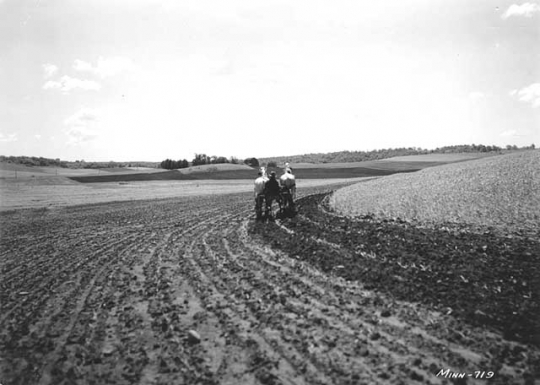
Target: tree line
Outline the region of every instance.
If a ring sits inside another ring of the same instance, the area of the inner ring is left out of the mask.
[[[238,164],[240,163],[239,159],[233,156],[229,158],[222,156],[209,156],[203,153],[199,154],[195,154],[194,158],[190,162],[185,159],[176,160],[168,159],[163,160],[160,164],[160,168],[172,170],[173,169],[179,169],[186,168],[192,166],[204,165],[211,164],[223,164],[227,163]]]
[[[495,145],[470,144],[439,147],[429,150],[416,147],[374,150],[370,151],[344,151],[328,153],[316,153],[288,156],[261,158],[252,157],[241,160],[233,156],[229,158],[221,156],[209,156],[203,153],[195,155],[191,162],[185,159],[176,160],[166,159],[160,162],[146,162],[142,161],[132,162],[117,162],[113,161],[103,162],[87,162],[83,160],[69,161],[41,157],[19,156],[6,156],[0,155],[0,162],[4,162],[29,166],[45,166],[77,169],[78,168],[94,169],[103,168],[136,167],[144,167],[170,169],[179,169],[191,166],[228,163],[235,164],[245,164],[251,167],[258,167],[265,164],[269,167],[275,167],[279,164],[286,162],[297,163],[339,163],[354,162],[383,159],[400,156],[436,153],[499,152],[535,149],[535,144],[519,147],[515,145],[508,145],[503,148]]]
[[[225,164],[245,164],[251,167],[259,167],[259,159],[252,157],[241,160],[233,156],[229,158],[222,156],[214,156],[216,155],[209,156],[203,153],[199,154],[195,154],[194,158],[189,162],[185,159],[176,160],[168,159],[163,160],[160,164],[160,167],[164,169],[170,169],[168,170],[186,168],[192,166],[206,165]]]
[[[495,145],[471,144],[469,145],[458,145],[438,147],[434,149],[423,149],[418,147],[381,149],[369,151],[344,151],[328,153],[314,153],[290,156],[260,158],[261,163],[269,164],[270,162],[279,164],[284,162],[299,163],[345,163],[385,159],[398,156],[417,155],[437,153],[483,153],[494,152],[501,153],[505,151],[509,151],[535,149],[535,145],[525,146],[520,148],[515,145],[508,145],[503,148]]]
[[[40,157],[20,156],[6,156],[0,155],[0,162],[25,165],[32,167],[34,166],[39,167],[55,167],[75,169],[85,168],[86,169],[111,168],[130,167],[142,167],[157,168],[157,162],[147,162],[143,161],[131,162],[118,162],[114,161],[100,162],[87,162],[83,159],[74,161],[64,161],[64,160]]]
[[[16,164],[20,164],[28,166],[50,166],[57,167],[68,168],[70,162],[64,161],[59,160],[61,159],[54,159],[39,157],[17,156],[6,156],[0,155],[0,162],[3,162]]]

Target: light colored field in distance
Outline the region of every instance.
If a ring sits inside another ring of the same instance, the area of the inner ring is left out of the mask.
[[[77,169],[49,167],[32,167],[4,162],[0,162],[0,178],[5,179],[23,179],[47,177],[51,175],[58,176],[94,176],[98,175],[125,174],[155,173],[171,171],[159,168],[136,167],[114,168],[92,169]],[[177,170],[183,174],[193,173],[238,170],[254,170],[250,167],[243,164],[217,164],[213,165],[208,165],[194,166],[187,168]]]
[[[149,171],[149,172],[153,171],[160,170],[159,168],[147,167],[125,167],[125,169],[137,171]]]
[[[456,153],[454,154],[435,154],[415,155],[396,157],[386,159],[369,161],[355,162],[325,163],[292,163],[290,164],[293,169],[316,168],[352,168],[361,167],[386,170],[399,170],[415,168],[416,167],[423,168],[422,162],[431,163],[449,163],[481,158],[488,156],[493,156],[498,154],[476,153]]]
[[[329,170],[339,168],[363,168],[394,171],[399,170],[409,170],[416,167],[421,168],[425,167],[425,166],[417,162],[414,162],[418,164],[412,164],[405,162],[383,162],[378,160],[376,161],[350,162],[338,163],[323,163],[319,164],[307,163],[299,163],[290,165],[294,170],[303,169],[324,169]]]
[[[436,153],[432,154],[414,155],[394,157],[380,160],[380,162],[449,162],[457,162],[466,160],[470,160],[494,156],[499,155],[498,153],[459,153],[437,154]]]
[[[168,170],[152,168],[134,168],[115,168],[93,169],[77,169],[49,167],[30,167],[22,165],[12,164],[0,162],[0,178],[5,179],[21,179],[38,178],[54,176],[85,176],[106,175],[116,173],[129,174],[152,173],[168,171]]]
[[[291,163],[290,165],[293,169],[305,169],[318,168],[322,169],[343,168],[355,168],[359,167],[372,168],[380,168],[376,166],[387,167],[386,163],[379,161],[364,161],[360,162],[351,162],[329,163]]]
[[[117,167],[115,168],[106,168],[98,169],[102,176],[103,174],[104,173],[113,174],[117,173],[128,174],[154,173],[158,172],[169,171],[164,169],[158,168],[147,168],[139,167],[141,168],[129,167]],[[96,175],[95,171],[92,175]]]
[[[78,205],[122,201],[169,198],[183,196],[220,195],[220,194],[249,192],[253,191],[253,180],[238,180],[164,181],[97,183],[77,183],[66,178],[58,177],[57,184],[41,183],[44,179],[25,181],[0,181],[0,211],[33,208],[49,208]],[[303,188],[336,184],[350,181],[354,182],[372,178],[354,178],[350,179],[327,179],[299,180],[297,184],[299,193]],[[65,183],[61,184],[63,178]]]
[[[252,170],[254,169],[244,164],[211,164],[209,165],[192,166],[184,169],[177,170],[184,174],[195,172],[211,172],[218,171],[241,170]]]
[[[331,198],[331,205],[340,213],[351,216],[373,213],[385,217],[397,217],[428,222],[456,222],[491,226],[501,229],[514,229],[523,228],[534,231],[538,231],[540,220],[540,151],[536,150],[491,157],[426,169],[410,174],[397,174],[340,189]]]
[[[56,169],[51,167],[26,167],[26,170],[17,170],[16,174],[14,170],[0,170],[0,179],[29,179],[48,178],[52,176],[90,176],[99,175],[122,174],[133,174],[154,173],[168,171],[154,168],[143,170],[135,170],[129,169],[121,170],[114,170],[110,171],[106,169],[72,169],[60,168]]]

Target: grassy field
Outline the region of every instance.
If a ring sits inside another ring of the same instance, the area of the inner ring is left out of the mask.
[[[0,211],[31,208],[36,209],[101,203],[117,201],[124,201],[171,198],[176,197],[215,195],[219,194],[249,192],[253,190],[253,180],[214,180],[170,181],[118,182],[109,183],[82,184],[63,177],[51,177],[27,180],[8,180],[0,181]],[[299,191],[306,188],[363,180],[359,178],[355,179],[301,180],[298,184]]]
[[[95,176],[117,174],[133,174],[156,173],[167,171],[162,169],[137,167],[115,168],[93,169],[76,169],[56,167],[31,167],[23,165],[4,162],[0,162],[0,179],[21,179],[40,178],[54,176],[74,177],[85,176]]]
[[[257,170],[243,164],[225,164],[193,166],[188,168],[176,170],[170,170],[142,167],[109,168],[97,169],[77,169],[50,167],[32,167],[4,162],[0,162],[0,179],[20,179],[49,178],[53,176],[73,177],[75,181],[85,183],[92,183],[179,180],[196,180],[211,179],[215,180],[250,179],[255,177]],[[389,175],[398,172],[409,172],[450,163],[482,157],[487,154],[475,153],[477,154],[434,154],[394,158],[374,161],[339,163],[316,164],[308,163],[295,163],[291,164],[298,178],[311,179],[362,177]],[[278,174],[282,173],[282,168],[273,168]]]
[[[325,163],[291,163],[291,167],[295,169],[314,168],[326,169],[341,168],[350,168],[361,167],[388,170],[400,170],[421,169],[451,163],[481,158],[496,155],[487,153],[455,153],[453,154],[437,154],[415,155],[396,157],[385,159],[369,161],[355,162]]]
[[[482,158],[490,157],[499,155],[498,153],[488,152],[485,153],[478,152],[474,153],[458,153],[438,154],[438,153],[419,155],[412,155],[395,157],[384,159],[377,162],[439,162],[448,163],[459,162],[467,160],[472,160]]]
[[[135,174],[127,173],[122,173],[106,174],[87,176],[77,176],[71,177],[72,180],[83,183],[127,182],[142,181],[205,180],[235,180],[256,179],[258,169],[249,168],[245,169],[217,170],[210,168],[206,171],[188,172],[181,170],[174,170],[157,173],[139,173]],[[402,172],[412,172],[423,168],[419,167],[412,168],[396,161],[396,164],[385,168],[359,167],[333,168],[302,168],[294,169],[294,173],[297,179],[336,179],[366,177],[384,176]],[[279,168],[269,168],[268,172],[275,171],[279,175],[284,171]],[[431,167],[436,164],[430,163]]]
[[[504,229],[527,229],[538,232],[538,223],[540,223],[540,151],[525,151],[496,157],[492,157],[427,169],[411,174],[395,175],[344,188],[336,192],[331,199],[331,206],[340,213],[351,216],[361,215],[370,213],[386,217],[396,217],[431,222],[457,222],[488,226]]]
[[[183,169],[177,170],[184,174],[197,173],[207,173],[219,171],[239,171],[237,170],[249,171],[253,170],[251,167],[244,164],[212,164],[210,165],[205,165],[193,166]]]

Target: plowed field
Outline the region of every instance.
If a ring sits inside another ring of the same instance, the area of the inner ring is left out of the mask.
[[[500,267],[492,277],[487,269],[478,277],[467,273],[465,257],[446,264],[440,259],[431,264],[414,253],[413,234],[422,246],[422,255],[436,255],[447,246],[437,246],[442,233],[400,232],[404,224],[349,221],[326,212],[320,204],[322,189],[304,189],[298,217],[267,222],[254,222],[251,193],[65,207],[51,210],[22,210],[0,213],[2,236],[0,242],[0,384],[351,384],[534,383],[540,357],[538,346],[525,340],[534,335],[538,283],[535,278],[537,264],[530,259],[505,267],[517,270],[530,267],[512,281],[498,282]],[[505,242],[523,255],[537,251],[538,244],[528,238]],[[474,245],[488,254],[480,239],[471,234],[449,245]],[[468,296],[477,282],[487,286],[485,297]],[[409,244],[408,253],[396,253],[393,260],[387,246]],[[510,254],[497,255],[497,262],[508,261]],[[511,287],[510,295],[496,296]],[[509,309],[517,314],[504,316]],[[529,318],[522,325],[519,317]]]

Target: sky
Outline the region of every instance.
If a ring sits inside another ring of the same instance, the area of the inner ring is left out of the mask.
[[[280,156],[337,151],[365,151],[384,148],[409,147],[432,148],[456,144],[540,145],[540,0],[388,0],[380,1],[330,0],[263,1],[219,0],[0,0],[0,155],[27,156],[93,161],[160,161],[167,158],[192,160],[195,153],[239,158]]]

